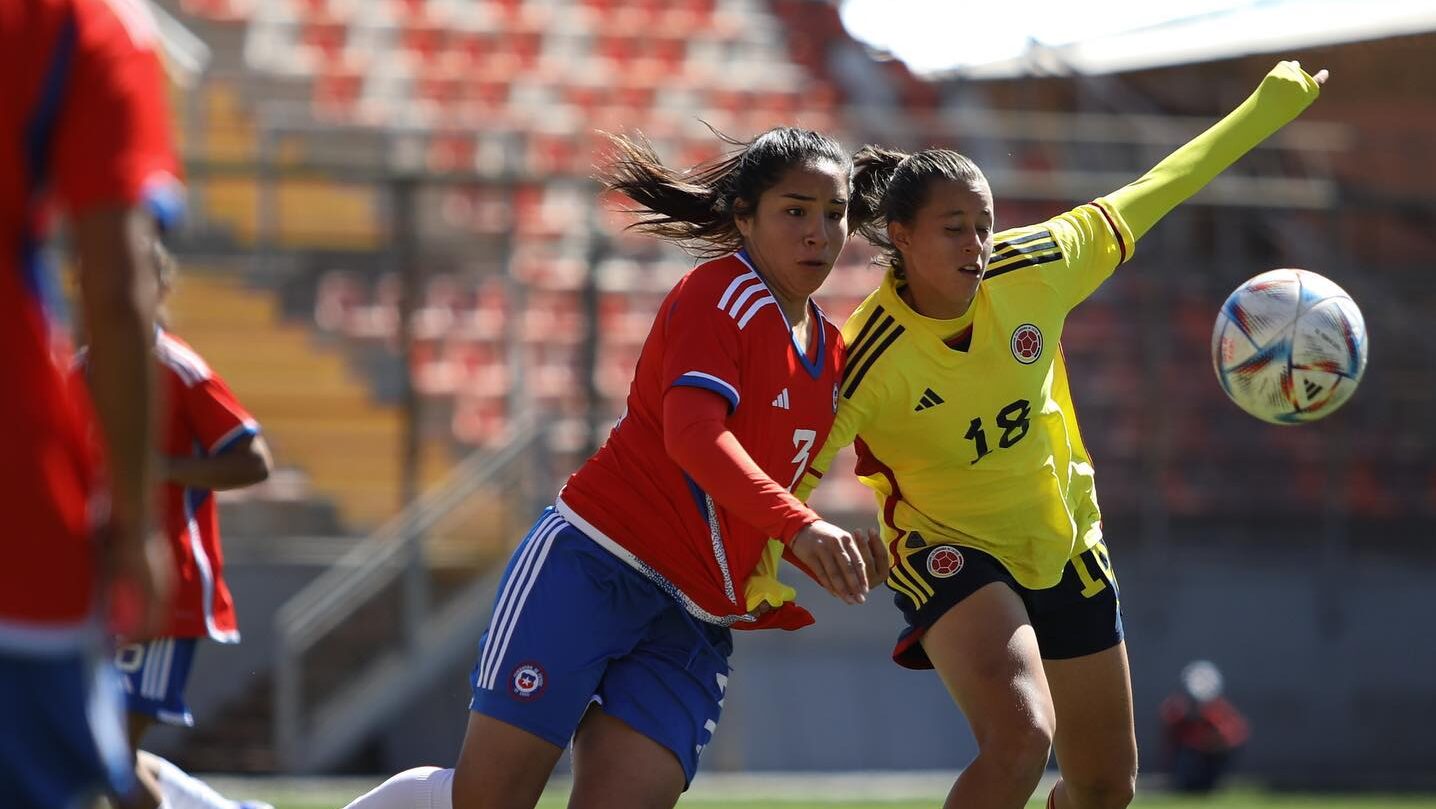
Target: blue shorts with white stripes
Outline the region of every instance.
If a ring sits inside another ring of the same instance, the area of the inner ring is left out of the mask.
[[[702,751],[717,727],[730,668],[731,631],[693,618],[654,583],[569,524],[551,508],[546,510],[514,553],[503,576],[489,628],[481,641],[478,660],[471,676],[472,710],[521,728],[562,748],[568,744],[585,712],[594,704],[673,752],[691,783]]]
[[[133,643],[122,646],[116,651],[115,664],[121,675],[128,712],[151,716],[166,724],[185,726],[194,726],[194,719],[183,697],[197,645],[197,638],[162,638],[145,643]]]

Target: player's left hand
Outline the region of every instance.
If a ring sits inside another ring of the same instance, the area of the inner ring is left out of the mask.
[[[792,540],[789,546],[793,554],[809,568],[822,586],[833,595],[848,604],[862,604],[869,589],[867,570],[862,552],[853,535],[832,524],[819,520],[804,527]]]

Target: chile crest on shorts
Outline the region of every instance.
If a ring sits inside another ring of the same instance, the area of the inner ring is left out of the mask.
[[[516,666],[511,675],[511,694],[516,700],[525,701],[533,701],[543,694],[546,684],[546,674],[543,668],[535,662],[525,662]]]

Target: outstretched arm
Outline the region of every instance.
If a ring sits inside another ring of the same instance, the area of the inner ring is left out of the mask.
[[[1314,76],[1306,74],[1295,61],[1284,61],[1277,64],[1251,96],[1218,123],[1170,155],[1136,181],[1108,195],[1104,200],[1116,209],[1138,240],[1158,221],[1180,203],[1191,197],[1242,156],[1299,115],[1316,99],[1329,73],[1321,69]]]

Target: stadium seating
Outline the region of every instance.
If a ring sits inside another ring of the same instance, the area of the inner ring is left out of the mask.
[[[374,404],[364,381],[346,368],[342,355],[313,348],[310,328],[280,324],[275,300],[267,291],[247,289],[239,279],[194,267],[185,274],[170,305],[173,328],[228,380],[257,419],[282,465],[303,468],[313,492],[333,500],[350,529],[369,526],[393,514],[400,507],[399,476],[401,421],[398,408]],[[447,446],[433,443],[424,449],[423,472],[430,482],[441,476],[451,464]],[[342,297],[356,292],[343,276],[335,276],[328,284],[331,296]],[[332,451],[338,445],[346,448],[343,454]]]
[[[248,71],[297,83],[315,121],[358,132],[396,124],[416,129],[423,166],[429,171],[504,176],[502,183],[449,183],[426,214],[453,233],[494,240],[504,254],[486,266],[506,271],[508,282],[489,271],[447,269],[429,280],[415,318],[414,384],[445,415],[450,441],[483,446],[502,436],[517,407],[540,407],[575,425],[583,391],[584,285],[596,221],[609,248],[594,271],[599,290],[594,378],[604,416],[621,413],[634,360],[662,295],[691,262],[624,232],[613,200],[596,201],[589,175],[603,145],[594,128],[644,133],[671,163],[690,164],[718,154],[718,144],[699,119],[741,136],[779,122],[862,132],[866,123],[841,117],[852,91],[835,69],[832,49],[847,41],[833,4],[806,0],[478,0],[184,0],[186,14],[242,27]],[[1436,510],[1436,476],[1418,460],[1394,461],[1413,483],[1405,487],[1375,486],[1370,458],[1342,467],[1310,455],[1312,442],[1249,422],[1225,401],[1206,370],[1210,319],[1219,292],[1211,282],[1156,288],[1125,279],[1112,283],[1073,315],[1063,340],[1089,441],[1102,462],[1103,502],[1120,509],[1138,508],[1152,470],[1161,469],[1160,491],[1174,514],[1240,513],[1261,507],[1227,471],[1235,465],[1281,478],[1274,495],[1290,511],[1318,508],[1329,491],[1343,491],[1352,514],[1375,516]],[[382,190],[285,177],[273,195],[280,245],[365,247],[383,243]],[[334,269],[318,275],[313,313],[317,330],[363,348],[396,352],[398,279]],[[218,80],[204,89],[211,126],[203,146],[217,157],[253,157],[257,140],[234,85]],[[244,242],[259,233],[262,201],[254,181],[219,179],[201,185],[204,209]],[[877,69],[912,121],[926,121],[931,141],[971,148],[946,131],[935,85],[917,79],[897,61],[877,61]],[[867,250],[854,242],[819,298],[829,316],[840,322],[878,281]],[[1041,177],[1073,157],[1060,143],[1013,143],[991,165]],[[1375,241],[1417,257],[1430,242],[1420,230],[1384,220],[1362,224]],[[1368,383],[1362,397],[1414,408],[1430,402],[1396,374]],[[1052,200],[1004,200],[1005,221],[1033,221],[1051,213]],[[1362,444],[1419,457],[1421,437],[1397,433]],[[1345,433],[1360,429],[1355,415],[1342,415]],[[1149,337],[1166,322],[1171,332],[1154,344]]]

